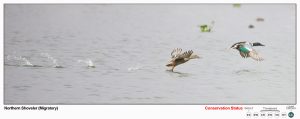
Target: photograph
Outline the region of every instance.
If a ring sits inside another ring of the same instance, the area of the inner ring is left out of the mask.
[[[295,105],[297,100],[296,91],[297,78],[296,66],[297,59],[296,3],[291,3],[198,3],[193,4],[187,3],[119,3],[78,4],[46,3],[40,4],[24,3],[4,3],[3,8],[3,62],[3,105]]]

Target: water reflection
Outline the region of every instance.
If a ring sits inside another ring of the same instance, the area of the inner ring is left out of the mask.
[[[166,70],[166,72],[172,76],[179,77],[189,77],[193,75],[189,73],[187,73],[176,71],[172,72],[171,70]]]
[[[249,69],[241,69],[243,70],[239,70],[235,72],[235,73],[239,75],[251,72]]]

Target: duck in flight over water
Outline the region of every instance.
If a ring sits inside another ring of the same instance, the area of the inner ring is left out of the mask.
[[[262,61],[263,59],[263,58],[259,56],[257,52],[253,49],[253,46],[266,46],[258,42],[252,43],[244,41],[245,42],[240,42],[236,43],[231,46],[232,49],[237,49],[239,52],[241,56],[241,57],[246,58],[250,57],[255,60],[258,61]]]
[[[194,55],[192,50],[186,51],[182,53],[181,54],[182,50],[181,48],[178,48],[174,49],[171,53],[171,58],[170,62],[165,66],[170,67],[171,67],[171,69],[172,73],[175,67],[188,61],[191,59],[195,59],[200,58],[198,55]]]

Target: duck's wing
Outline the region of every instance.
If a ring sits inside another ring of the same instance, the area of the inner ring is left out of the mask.
[[[254,50],[253,50],[247,54],[253,59],[257,61],[260,61],[265,60],[260,56],[259,56],[257,52]]]
[[[240,52],[241,57],[245,58],[249,57],[249,54],[248,53],[244,53],[240,51],[239,54]]]
[[[181,56],[182,49],[181,48],[178,48],[174,49],[171,53],[171,58],[175,58],[179,56],[180,54]]]
[[[182,59],[186,58],[189,58],[193,53],[193,51],[191,50],[187,51],[186,51],[178,56],[178,59],[184,58]]]

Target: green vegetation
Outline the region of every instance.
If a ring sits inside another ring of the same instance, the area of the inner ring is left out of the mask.
[[[233,4],[233,7],[240,8],[241,6],[241,4]]]
[[[212,29],[207,26],[209,25],[204,24],[206,25],[200,25],[200,28],[201,32],[210,32],[211,30]]]

